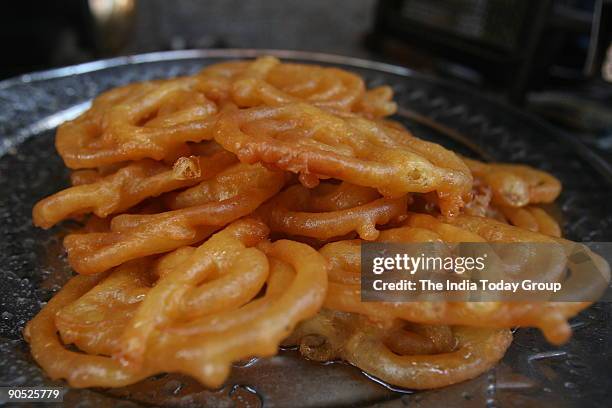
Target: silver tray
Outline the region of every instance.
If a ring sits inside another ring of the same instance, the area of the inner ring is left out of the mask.
[[[66,186],[68,174],[53,147],[55,126],[81,113],[96,94],[113,87],[131,82],[194,73],[206,65],[224,60],[270,54],[289,60],[337,66],[354,71],[365,77],[369,85],[389,84],[393,86],[400,109],[397,117],[420,137],[432,140],[473,157],[531,164],[551,172],[563,181],[564,191],[557,204],[566,236],[575,241],[610,241],[612,237],[612,215],[608,207],[611,198],[612,170],[608,163],[571,136],[511,107],[459,86],[418,74],[406,68],[358,59],[306,52],[258,50],[195,50],[149,54],[112,59],[26,75],[0,82],[0,386],[68,385],[49,380],[32,360],[21,334],[23,326],[70,276],[60,242],[66,228],[61,226],[45,232],[31,225],[31,208],[36,201]],[[169,405],[173,406],[360,407],[542,407],[608,407],[612,405],[612,324],[610,304],[597,303],[572,320],[574,335],[570,342],[560,347],[549,346],[537,330],[517,329],[513,344],[498,366],[476,379],[442,389],[418,392],[390,389],[367,377],[356,368],[342,363],[321,364],[300,359],[293,350],[283,350],[278,356],[236,365],[226,385],[218,390],[204,390],[187,377],[162,375],[119,390],[91,389],[69,389],[64,398],[65,406],[94,407]]]

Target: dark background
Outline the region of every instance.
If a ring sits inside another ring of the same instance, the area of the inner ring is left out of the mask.
[[[271,1],[215,0],[180,0],[176,1],[146,0],[138,2],[133,35],[125,46],[128,53],[148,52],[166,48],[206,48],[211,47],[292,49],[324,52],[370,58],[372,53],[365,49],[362,39],[373,23],[374,17],[375,0],[293,0]]]

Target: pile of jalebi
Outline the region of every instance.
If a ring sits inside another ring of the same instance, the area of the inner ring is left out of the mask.
[[[418,139],[400,125],[384,118],[396,112],[390,87],[367,89],[359,76],[339,69],[279,62],[270,56],[250,61],[228,62],[210,66],[193,76],[134,84],[111,90],[97,97],[88,111],[57,129],[56,147],[72,174],[72,186],[40,201],[33,210],[34,224],[47,229],[69,217],[83,222],[84,227],[64,238],[69,263],[77,273],[25,328],[33,356],[51,378],[64,378],[73,387],[120,387],[164,371],[189,374],[208,387],[218,387],[227,379],[232,363],[245,358],[275,355],[280,344],[297,344],[305,357],[320,361],[342,359],[391,384],[414,389],[441,387],[472,378],[487,370],[502,358],[512,339],[510,327],[538,326],[552,343],[566,342],[571,332],[566,320],[589,305],[585,303],[362,302],[360,295],[360,244],[364,241],[409,242],[556,242],[561,227],[538,205],[556,200],[562,186],[552,175],[522,165],[487,164],[463,158],[438,145]]]

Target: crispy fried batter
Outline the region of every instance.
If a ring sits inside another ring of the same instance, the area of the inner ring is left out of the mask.
[[[521,207],[528,204],[549,203],[555,200],[561,192],[561,182],[553,176],[543,171],[524,165],[493,163],[485,163],[470,159],[464,158],[465,162],[474,176],[492,189],[492,200],[493,204],[515,207]]]
[[[186,373],[209,387],[219,387],[226,380],[233,362],[250,357],[275,355],[281,343],[298,345],[303,356],[322,362],[340,358],[391,384],[414,389],[435,388],[470,379],[487,370],[501,358],[511,342],[511,326],[538,326],[552,343],[559,344],[571,335],[567,319],[586,307],[588,303],[516,302],[361,302],[361,247],[364,241],[443,244],[442,252],[458,243],[539,242],[566,247],[558,223],[536,204],[552,202],[560,192],[560,182],[549,174],[523,165],[487,164],[461,157],[437,144],[417,139],[399,123],[384,118],[397,111],[390,87],[367,89],[361,76],[336,68],[280,62],[271,56],[250,61],[233,61],[212,65],[192,76],[127,85],[102,93],[82,116],[59,127],[55,146],[71,173],[72,186],[40,201],[33,209],[34,224],[47,229],[67,218],[83,219],[83,228],[65,237],[64,244],[76,275],[28,324],[24,333],[34,358],[52,379],[66,379],[72,387],[121,387],[162,372]],[[529,252],[515,251],[517,273],[528,272]],[[554,278],[564,271],[553,255],[549,270],[536,272]],[[606,272],[604,261],[585,251]]]
[[[445,214],[452,215],[458,212],[470,192],[472,177],[464,163],[453,153],[437,145],[417,139],[409,133],[381,122],[373,122],[355,115],[335,115],[308,104],[298,103],[277,107],[261,107],[227,111],[221,115],[215,133],[215,140],[225,148],[236,154],[241,161],[249,163],[263,162],[284,170],[317,177],[332,177],[359,185],[376,188],[385,196],[396,197],[412,192],[425,192],[436,191],[440,199],[440,205]]]

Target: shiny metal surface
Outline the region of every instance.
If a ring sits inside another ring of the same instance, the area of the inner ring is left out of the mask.
[[[60,244],[67,226],[45,231],[33,228],[29,213],[35,201],[67,185],[67,173],[53,146],[54,127],[85,110],[91,98],[108,88],[135,81],[194,73],[205,65],[225,60],[271,53],[286,59],[335,65],[358,72],[372,85],[389,84],[393,86],[401,109],[397,117],[419,136],[439,142],[464,154],[489,159],[527,163],[550,171],[563,181],[565,190],[559,200],[558,207],[567,238],[579,241],[610,241],[612,237],[612,215],[609,209],[612,173],[608,164],[571,137],[503,104],[483,98],[463,88],[417,74],[405,68],[356,59],[313,53],[255,50],[195,50],[126,57],[26,75],[0,83],[0,283],[0,385],[35,385],[51,383],[31,359],[20,332],[23,326],[53,294],[70,275]],[[551,347],[535,329],[519,329],[507,355],[497,367],[474,380],[442,389],[413,393],[393,391],[368,378],[355,368],[341,363],[323,365],[301,359],[290,349],[276,357],[237,364],[227,385],[220,390],[206,391],[190,379],[179,376],[159,376],[120,390],[70,390],[65,397],[65,405],[84,407],[168,405],[189,406],[342,407],[346,406],[413,407],[609,407],[612,400],[612,324],[610,304],[597,304],[573,320],[574,338],[562,347]]]

